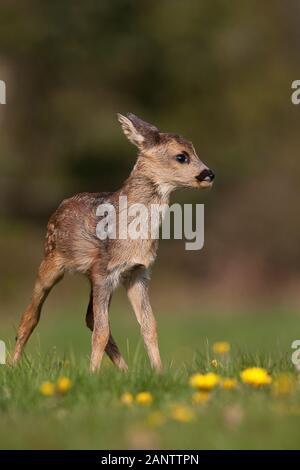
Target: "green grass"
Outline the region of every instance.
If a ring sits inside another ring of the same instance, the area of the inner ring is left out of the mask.
[[[299,317],[288,313],[256,312],[251,315],[210,315],[200,316],[193,312],[168,313],[158,316],[161,349],[165,368],[163,374],[159,376],[151,372],[140,341],[138,329],[132,318],[118,311],[113,313],[113,331],[130,366],[130,371],[126,374],[119,372],[106,358],[99,374],[93,376],[88,373],[88,358],[90,346],[90,333],[84,326],[83,320],[76,308],[73,316],[59,310],[52,315],[47,313],[29,343],[24,360],[18,367],[0,366],[0,447],[6,449],[22,448],[97,449],[157,448],[164,449],[261,449],[266,448],[291,449],[300,448],[299,432],[300,420],[300,391],[296,390],[291,396],[277,398],[273,395],[271,389],[253,390],[242,384],[236,391],[214,390],[209,401],[204,405],[192,405],[191,397],[193,392],[188,385],[188,378],[192,372],[213,370],[221,375],[239,377],[239,372],[247,366],[256,365],[266,367],[273,377],[286,370],[296,375],[291,360],[291,342],[300,337]],[[71,378],[73,386],[65,396],[44,397],[39,392],[40,383],[45,380],[56,381],[61,374]],[[129,391],[134,394],[143,390],[150,391],[155,399],[151,407],[132,406],[128,408],[119,402],[122,392]],[[213,355],[211,345],[218,340],[230,341],[232,347],[228,360],[224,361],[215,369],[210,364]],[[187,423],[177,422],[170,418],[170,406],[175,403],[190,407],[195,419]],[[3,321],[1,337],[9,346],[14,334],[11,324]],[[149,425],[149,415],[158,410],[165,418],[165,422],[158,426]]]

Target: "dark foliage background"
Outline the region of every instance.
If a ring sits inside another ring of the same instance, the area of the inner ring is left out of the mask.
[[[220,0],[157,1],[101,0],[74,1],[0,0],[0,78],[7,82],[7,106],[0,106],[0,173],[1,283],[2,305],[24,304],[24,298],[15,291],[29,291],[42,250],[42,236],[46,219],[62,199],[76,192],[115,189],[123,182],[134,163],[135,151],[124,138],[115,117],[116,112],[132,111],[164,130],[178,132],[192,140],[201,158],[216,170],[217,178],[213,190],[207,193],[190,192],[178,193],[172,199],[183,202],[204,202],[206,206],[206,241],[204,250],[198,253],[185,251],[183,242],[163,242],[154,276],[154,292],[162,301],[200,305],[198,301],[224,304],[269,301],[279,303],[298,302],[300,271],[299,214],[300,178],[299,147],[299,107],[291,105],[291,82],[299,77],[300,10],[299,1],[283,2],[279,0],[241,2]]]

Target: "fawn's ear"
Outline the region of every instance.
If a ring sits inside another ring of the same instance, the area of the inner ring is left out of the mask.
[[[155,145],[159,140],[159,130],[154,126],[142,120],[133,114],[129,113],[125,116],[118,113],[117,117],[122,127],[124,133],[131,143],[135,145],[139,148]]]

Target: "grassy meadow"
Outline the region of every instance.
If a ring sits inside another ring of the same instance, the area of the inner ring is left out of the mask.
[[[299,0],[263,2],[178,0],[142,1],[43,1],[0,1],[0,80],[6,83],[7,104],[0,106],[0,340],[5,341],[8,354],[12,351],[17,325],[30,296],[42,254],[46,222],[62,200],[80,192],[114,191],[121,187],[135,165],[137,150],[126,140],[115,114],[132,112],[166,132],[177,133],[192,142],[201,160],[217,174],[212,191],[183,188],[172,195],[171,203],[205,204],[205,244],[203,250],[186,250],[184,240],[162,240],[151,283],[151,301],[157,320],[164,370],[161,376],[151,372],[136,322],[123,293],[114,295],[110,315],[113,335],[129,365],[129,373],[120,373],[105,356],[100,372],[93,376],[88,372],[91,333],[84,325],[90,287],[71,275],[57,285],[44,306],[41,321],[28,344],[24,358],[16,368],[0,364],[0,449],[300,449],[300,380],[292,360],[291,342],[300,338],[300,245],[299,241],[300,161],[299,106],[293,104],[290,97],[299,91],[292,85],[299,76]],[[165,147],[166,158],[150,159],[153,169],[147,176],[172,185],[179,179],[174,145]],[[266,384],[256,387],[241,381],[241,371],[255,366],[265,369],[251,372]],[[228,352],[216,353],[215,342],[225,342]],[[65,224],[66,234],[73,227]],[[193,216],[193,231],[198,226]]]
[[[112,330],[130,367],[129,373],[119,372],[105,357],[100,373],[93,376],[88,373],[90,342],[90,332],[84,325],[81,305],[74,306],[70,312],[59,308],[50,313],[47,307],[40,323],[29,344],[23,362],[15,368],[0,365],[0,446],[4,449],[129,449],[256,449],[271,448],[294,449],[300,447],[300,384],[291,359],[291,344],[299,335],[299,317],[288,311],[254,311],[248,315],[230,314],[218,315],[214,312],[168,312],[158,315],[159,336],[165,372],[158,376],[150,370],[140,338],[138,327],[132,315],[118,307],[112,307]],[[189,384],[190,375],[197,372],[213,372],[219,376],[237,378],[237,386],[231,390],[224,389],[221,383],[208,392],[200,392],[200,397],[195,404],[195,392]],[[265,367],[274,383],[256,388],[241,382],[240,371],[251,366]],[[72,386],[63,393],[42,394],[40,388],[44,381],[55,384],[60,377],[69,377]],[[1,323],[1,337],[11,349],[15,330],[9,321]],[[214,353],[213,346],[216,341],[230,342],[230,351],[223,354]],[[138,392],[149,392],[153,403],[135,403]],[[288,383],[276,388],[276,383],[283,373],[290,374]]]

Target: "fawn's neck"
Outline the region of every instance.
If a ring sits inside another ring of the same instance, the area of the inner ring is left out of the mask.
[[[136,165],[120,190],[120,193],[128,198],[128,203],[131,204],[138,203],[143,204],[148,207],[152,204],[169,204],[170,194],[174,188],[170,184],[157,181],[153,175],[147,174],[137,165]]]

